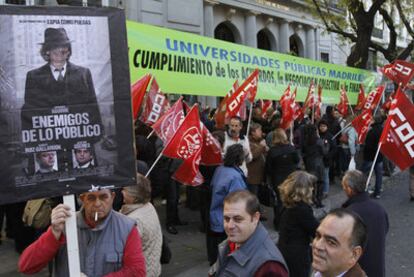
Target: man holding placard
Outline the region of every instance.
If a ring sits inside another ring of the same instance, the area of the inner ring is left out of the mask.
[[[146,276],[145,261],[141,246],[141,241],[134,221],[112,209],[112,205],[115,193],[104,187],[92,187],[91,191],[79,195],[83,205],[80,211],[76,212],[79,244],[80,267],[83,274],[89,277],[98,276]],[[65,221],[72,215],[67,205],[61,204],[52,210],[51,219],[51,225],[47,231],[24,251],[19,260],[19,271],[28,274],[36,273],[43,269],[50,261],[54,260],[53,276],[69,276],[67,249],[65,231]]]

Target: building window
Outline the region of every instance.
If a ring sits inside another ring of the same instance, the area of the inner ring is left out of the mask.
[[[271,43],[268,35],[265,30],[262,30],[257,33],[257,48],[265,50],[272,50],[271,47]]]
[[[6,0],[6,4],[10,4],[21,5],[25,5],[26,3],[26,1],[24,0]]]
[[[323,52],[320,53],[321,58],[320,56],[322,62],[326,62],[329,63],[329,53]]]
[[[295,56],[299,56],[299,48],[296,40],[292,35],[289,40],[290,46],[290,54]]]
[[[226,41],[235,43],[235,37],[232,30],[224,23],[220,23],[215,29],[214,34],[214,38]]]

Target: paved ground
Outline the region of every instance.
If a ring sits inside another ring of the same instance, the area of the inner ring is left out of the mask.
[[[383,196],[379,201],[387,210],[390,218],[390,230],[387,240],[387,257],[386,255],[387,276],[413,276],[414,268],[413,258],[414,256],[414,239],[412,239],[414,232],[414,202],[409,202],[407,189],[408,183],[408,175],[406,172],[397,174],[383,183],[385,183]],[[208,265],[205,246],[205,235],[197,230],[200,223],[199,213],[180,206],[180,214],[182,219],[190,223],[188,226],[178,227],[179,235],[172,235],[164,232],[169,240],[173,255],[171,263],[163,266],[163,271],[162,276],[178,276],[182,277],[205,276],[208,269]],[[13,246],[12,241],[6,239],[0,247],[0,276],[14,277],[21,276],[16,270],[16,265],[18,256],[13,250]],[[339,206],[345,201],[345,196],[342,192],[339,185],[337,184],[331,187],[330,197],[325,201],[326,207],[322,210],[316,210],[315,214],[322,217],[325,211]],[[266,213],[269,219],[265,224],[271,234],[272,238],[276,241],[278,237],[277,232],[273,231],[271,227],[272,212],[266,208]],[[162,222],[164,222],[165,206],[160,204],[157,208]],[[34,276],[46,276],[48,275],[44,272]]]

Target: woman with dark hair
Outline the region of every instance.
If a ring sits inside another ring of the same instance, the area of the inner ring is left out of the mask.
[[[304,142],[302,145],[302,153],[306,171],[316,176],[317,180],[315,186],[314,196],[315,204],[317,208],[323,207],[322,202],[323,192],[323,187],[324,165],[323,161],[324,157],[328,154],[329,150],[329,143],[319,138],[315,125],[311,124],[307,124],[304,128]]]
[[[310,244],[312,236],[313,237],[319,222],[315,219],[311,205],[312,201],[312,193],[314,182],[316,181],[316,177],[304,171],[295,171],[280,185],[279,190],[284,207],[281,215],[278,247],[286,261],[289,271],[290,276],[299,277],[309,277],[310,273],[311,259],[311,249]]]
[[[247,190],[246,178],[243,172],[240,168],[244,160],[245,155],[243,147],[241,144],[234,144],[228,147],[224,159],[224,164],[218,167],[215,172],[211,182],[212,197],[210,211],[210,227],[208,231],[207,238],[208,259],[211,265],[217,261],[217,247],[219,243],[226,239],[223,223],[223,199],[230,193],[237,190]]]
[[[274,208],[274,218],[273,222],[275,229],[279,229],[278,228],[280,217],[280,213],[283,207],[280,196],[279,192],[278,187],[286,178],[290,174],[297,169],[297,166],[300,160],[299,156],[294,146],[289,143],[287,136],[284,130],[279,128],[273,132],[272,141],[272,146],[269,151],[266,159],[265,170],[266,175],[270,177],[271,183],[277,197],[277,202]]]
[[[145,257],[146,265],[146,276],[151,276],[156,277],[161,275],[161,264],[160,262],[163,237],[159,220],[157,213],[154,207],[150,202],[151,198],[151,185],[149,180],[139,173],[137,176],[137,184],[133,186],[124,187],[122,191],[124,203],[120,211],[122,214],[126,215],[136,221],[137,226],[142,242],[142,249]]]

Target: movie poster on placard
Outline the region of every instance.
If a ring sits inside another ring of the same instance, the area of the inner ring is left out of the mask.
[[[135,158],[133,146],[128,64],[125,25],[125,19],[122,10],[107,8],[71,8],[0,7],[0,91],[1,95],[0,126],[0,156],[1,162],[0,203],[13,202],[37,197],[54,196],[85,191],[93,185],[122,186],[132,183],[135,178]]]

